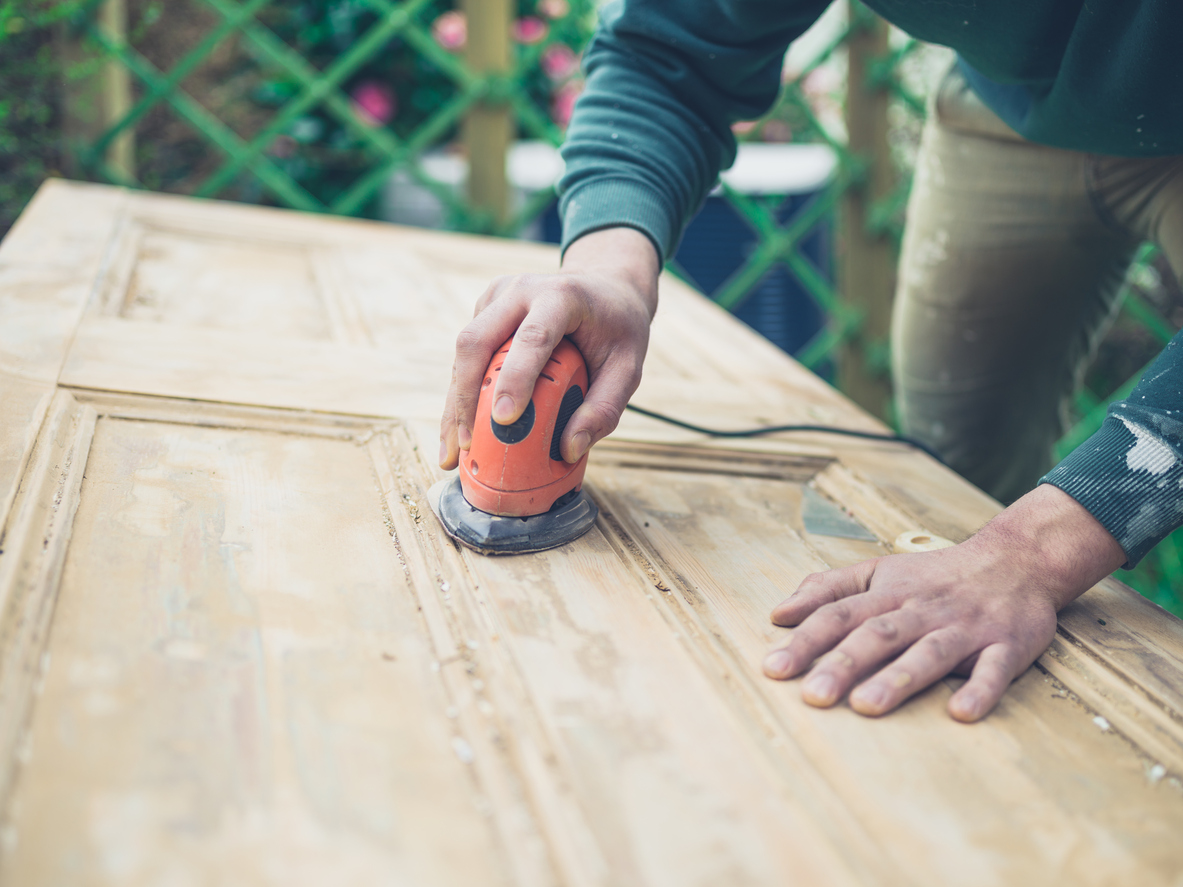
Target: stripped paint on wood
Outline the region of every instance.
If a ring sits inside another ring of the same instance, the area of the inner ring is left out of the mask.
[[[592,453],[586,484],[602,515],[588,535],[558,551],[485,559],[449,541],[426,506],[453,340],[485,282],[498,274],[555,267],[551,248],[50,182],[0,248],[0,787],[0,882],[9,883],[684,885],[1102,883],[1175,884],[1183,864],[1183,625],[1110,579],[1064,610],[1054,644],[981,725],[955,724],[943,710],[957,679],[942,681],[882,720],[803,705],[796,686],[764,680],[757,665],[781,633],[767,612],[808,573],[915,546],[968,537],[999,506],[908,446],[809,434],[720,443],[634,415]],[[650,361],[635,402],[720,428],[797,421],[879,430],[880,426],[755,335],[673,280],[665,280]]]

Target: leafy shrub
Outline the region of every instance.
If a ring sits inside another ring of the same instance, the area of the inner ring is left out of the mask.
[[[0,4],[0,237],[5,233],[45,178],[61,174],[62,152],[58,106],[58,86],[60,73],[51,26],[75,10],[76,3],[26,2],[3,0]]]
[[[372,125],[385,127],[400,139],[410,138],[458,93],[458,87],[433,59],[412,47],[404,37],[396,36],[387,47],[353,72],[342,86],[360,117]],[[537,51],[538,59],[522,84],[531,102],[563,127],[579,85],[578,55],[591,32],[590,4],[584,0],[520,0],[513,33],[519,52]],[[273,159],[316,197],[328,203],[350,184],[370,161],[359,138],[336,117],[320,106],[295,119],[268,149]],[[374,10],[362,0],[301,0],[269,5],[259,19],[317,69],[323,71],[360,39],[377,20]],[[432,0],[417,18],[431,27],[433,40],[446,52],[461,54],[467,38],[465,20],[452,0]],[[264,64],[263,77],[252,95],[257,103],[277,109],[300,92],[302,84],[284,72]],[[436,142],[451,142],[457,135],[455,126],[438,135]]]

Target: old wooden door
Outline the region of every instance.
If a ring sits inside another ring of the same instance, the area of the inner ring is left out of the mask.
[[[593,452],[587,483],[603,515],[588,536],[558,551],[514,558],[484,559],[446,541],[426,507],[453,338],[493,274],[555,266],[552,249],[52,182],[0,247],[0,757],[4,821],[0,836],[0,881],[6,884],[676,885],[1105,883],[1178,884],[1183,870],[1183,633],[1178,622],[1110,580],[1063,613],[1056,642],[982,725],[960,726],[944,715],[950,680],[879,721],[803,706],[796,686],[763,680],[757,663],[777,634],[766,614],[809,571],[859,560],[928,535],[963,539],[998,506],[907,447],[807,436],[724,446],[635,417]],[[874,429],[875,424],[785,357],[677,283],[667,280],[640,403],[712,425],[805,421]]]

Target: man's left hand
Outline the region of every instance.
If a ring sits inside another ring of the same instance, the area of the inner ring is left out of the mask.
[[[812,705],[828,708],[850,693],[850,706],[862,715],[882,715],[949,673],[969,675],[969,680],[949,699],[948,712],[958,721],[973,722],[990,712],[1010,685],[1047,647],[1055,632],[1057,611],[1125,562],[1126,555],[1111,534],[1083,507],[1059,488],[1045,484],[1020,499],[967,541],[944,550],[888,556],[806,577],[794,594],[772,610],[774,624],[797,627],[788,640],[768,655],[763,669],[770,678],[787,679],[803,673],[816,661],[802,685],[803,700]]]

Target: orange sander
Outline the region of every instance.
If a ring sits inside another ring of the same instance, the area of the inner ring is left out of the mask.
[[[566,463],[559,454],[563,430],[588,393],[589,377],[582,353],[565,337],[553,352],[536,383],[530,403],[514,423],[503,425],[492,419],[493,390],[511,343],[512,336],[494,355],[482,381],[470,449],[461,452],[458,475],[435,484],[428,493],[431,507],[451,537],[485,555],[528,553],[555,548],[584,534],[596,520],[597,506],[582,489],[587,453],[574,465]]]

